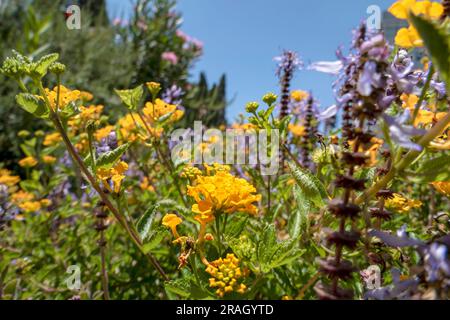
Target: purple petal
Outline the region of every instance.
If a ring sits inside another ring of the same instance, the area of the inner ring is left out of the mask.
[[[335,61],[320,61],[311,63],[308,67],[308,70],[313,70],[319,72],[335,75],[339,74],[339,73],[343,68],[343,62],[339,60]]]
[[[371,230],[367,233],[371,236],[376,237],[380,239],[387,245],[393,247],[402,247],[419,246],[423,246],[424,244],[422,241],[410,238],[405,236],[406,237],[398,237],[389,233],[383,231],[377,230]]]
[[[328,119],[336,115],[338,110],[338,109],[337,105],[332,105],[325,110],[320,113],[318,117],[318,120],[321,121]]]

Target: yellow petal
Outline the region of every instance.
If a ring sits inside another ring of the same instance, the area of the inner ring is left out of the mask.
[[[404,28],[401,28],[397,33],[396,37],[395,38],[395,44],[400,47],[407,48],[411,48],[414,46],[410,38],[408,29]]]

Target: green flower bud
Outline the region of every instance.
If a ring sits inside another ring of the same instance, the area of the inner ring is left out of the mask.
[[[45,136],[45,132],[42,130],[39,130],[35,131],[35,136],[37,137],[41,137]]]
[[[64,64],[57,62],[55,62],[50,65],[49,70],[50,72],[55,74],[58,75],[65,73],[66,67]]]
[[[256,111],[259,107],[259,103],[257,102],[249,102],[248,104],[247,102],[246,108],[246,112],[251,113],[257,112]]]
[[[278,97],[277,96],[276,94],[270,92],[270,93],[265,94],[262,99],[266,104],[270,106],[271,105],[276,101]]]
[[[157,96],[161,89],[161,84],[157,82],[147,82],[146,85],[153,97],[154,99]]]
[[[22,130],[18,132],[18,136],[21,138],[25,138],[30,135],[30,132],[26,130]]]

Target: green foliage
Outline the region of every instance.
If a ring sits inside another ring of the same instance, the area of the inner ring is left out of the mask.
[[[49,111],[44,102],[42,99],[40,99],[33,95],[28,93],[21,93],[16,96],[16,100],[17,104],[26,111],[32,114],[37,117],[42,118],[48,118],[49,112]]]
[[[306,197],[312,201],[316,206],[320,208],[324,206],[325,202],[328,198],[327,192],[321,181],[315,176],[306,170],[296,166],[295,164],[290,163],[289,165],[291,169],[292,174],[296,181],[298,185]]]
[[[115,90],[116,94],[120,97],[121,101],[126,105],[129,110],[134,111],[139,107],[144,93],[142,84],[136,87],[137,88],[126,90]]]
[[[431,22],[419,16],[411,15],[410,17],[412,22],[423,40],[429,52],[434,65],[436,66],[439,71],[442,78],[447,85],[447,92],[450,92],[450,41],[443,28],[440,28]]]

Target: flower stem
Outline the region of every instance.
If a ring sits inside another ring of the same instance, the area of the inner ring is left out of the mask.
[[[37,84],[41,94],[45,101],[50,112],[50,118],[56,129],[60,134],[64,142],[66,147],[74,161],[91,185],[97,192],[104,203],[113,214],[119,223],[126,231],[135,244],[149,259],[151,263],[165,280],[169,279],[155,257],[149,253],[144,252],[141,240],[137,234],[133,232],[128,224],[123,218],[119,211],[116,209],[107,196],[100,187],[94,177],[90,172],[74,147],[65,131],[61,122],[57,114],[51,107],[50,103],[40,80]]]
[[[395,176],[409,166],[421,153],[421,152],[414,150],[410,150],[397,164],[392,166],[388,173],[380,180],[376,183],[369,189],[356,199],[356,204],[361,204],[371,199],[378,191],[387,186],[388,183],[395,178]],[[445,129],[450,123],[450,111],[445,117],[441,119],[438,123],[428,131],[426,135],[419,140],[418,144],[424,148],[426,148],[432,140],[433,141],[436,137],[440,136]]]

